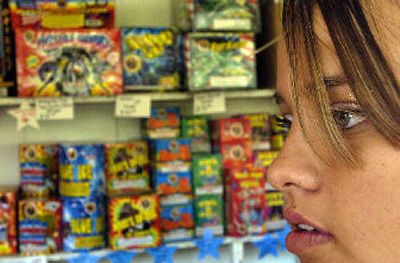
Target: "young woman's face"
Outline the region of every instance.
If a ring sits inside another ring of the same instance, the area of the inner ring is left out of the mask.
[[[293,229],[287,239],[288,250],[298,255],[302,262],[346,263],[367,262],[400,262],[400,151],[383,138],[363,114],[349,86],[344,82],[328,89],[330,100],[338,124],[349,147],[359,156],[360,168],[355,169],[339,162],[329,165],[325,162],[332,158],[324,150],[327,145],[312,126],[314,121],[308,116],[304,116],[304,123],[315,148],[322,156],[321,160],[310,147],[301,130],[290,89],[291,82],[289,69],[288,54],[282,40],[278,52],[278,74],[277,91],[281,99],[279,103],[281,113],[289,119],[293,119],[289,134],[280,155],[269,169],[269,182],[275,187],[285,193],[286,203],[284,212]],[[315,30],[321,42],[318,48],[324,74],[328,78],[342,78],[343,73],[325,25],[317,11]],[[396,75],[400,75],[400,66],[397,60],[400,54],[399,31],[389,31],[383,34],[385,43],[380,43],[383,51],[387,57]],[[307,77],[305,77],[303,85],[307,85]],[[387,28],[394,26],[387,24]]]

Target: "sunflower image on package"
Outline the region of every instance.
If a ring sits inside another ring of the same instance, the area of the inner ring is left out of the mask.
[[[61,220],[62,205],[60,201],[54,200],[43,201],[39,200],[19,200],[18,223],[19,252],[23,255],[33,255],[54,253],[60,251],[62,247]]]
[[[120,59],[120,32],[114,29],[94,30],[39,30],[23,29],[16,32],[17,69],[18,85],[18,93],[20,97],[69,96],[99,96],[120,94],[123,90],[122,77],[122,69]]]
[[[255,31],[257,24],[258,2],[257,0],[194,0],[194,22],[193,28],[198,31]]]
[[[155,247],[161,244],[160,220],[159,200],[157,195],[141,195],[143,196],[120,197],[110,199],[108,205],[109,244],[112,249],[131,249],[151,247]]]
[[[178,57],[179,53],[178,32],[171,28],[157,27],[151,28],[125,28],[121,30],[124,83],[128,90],[171,90],[179,88],[180,84],[179,63]]]
[[[106,219],[105,202],[104,198],[94,198],[67,198],[63,200],[63,250],[69,252],[82,252],[105,247],[106,227],[105,229]]]
[[[100,196],[105,194],[104,156],[104,146],[99,144],[73,145],[64,144],[60,146],[60,195],[64,198],[79,198],[93,196]]]
[[[135,142],[108,144],[105,145],[105,160],[106,164],[105,168],[107,181],[107,193],[110,195],[128,193],[141,193],[150,191],[149,155],[147,142],[143,141],[135,141]]]
[[[58,188],[59,146],[55,144],[21,144],[19,148],[20,178],[21,193],[24,198],[43,198],[56,197],[58,194]]]
[[[189,90],[231,89],[256,88],[255,57],[254,55],[255,47],[253,34],[215,33],[194,33],[188,35],[186,41],[186,62]]]

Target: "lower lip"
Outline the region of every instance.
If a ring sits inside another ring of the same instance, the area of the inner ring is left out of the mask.
[[[320,232],[316,231],[303,231],[297,229],[290,232],[286,239],[286,245],[288,250],[292,253],[297,254],[302,252],[315,246],[326,244],[333,240],[333,236],[327,233]]]

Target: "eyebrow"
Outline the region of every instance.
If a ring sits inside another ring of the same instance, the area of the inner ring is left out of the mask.
[[[323,80],[327,90],[329,90],[336,87],[349,84],[349,80],[345,77],[342,75],[337,75],[333,76],[325,76]],[[277,91],[276,91],[274,95],[274,98],[276,102],[278,105],[285,101],[285,100],[281,94]],[[310,85],[309,83],[308,87]]]

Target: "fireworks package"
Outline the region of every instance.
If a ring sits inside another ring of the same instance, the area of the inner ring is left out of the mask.
[[[146,128],[145,132],[146,136],[150,139],[158,139],[175,138],[179,137],[180,131],[180,119],[181,115],[179,107],[167,107],[165,108],[152,108],[150,118],[147,119],[144,126]]]
[[[141,196],[133,196],[113,198],[109,200],[108,207],[109,242],[112,249],[131,249],[151,247],[155,247],[161,244],[161,236],[159,220],[160,213],[159,208],[159,200],[157,195],[143,195]]]
[[[63,199],[63,250],[69,252],[83,252],[97,249],[104,248],[106,244],[106,221],[105,198],[91,197],[89,198],[67,198]]]
[[[190,90],[197,91],[202,90],[225,89],[233,89],[256,88],[255,58],[254,55],[255,47],[253,35],[244,33],[240,34],[218,33],[192,33],[187,36],[185,43],[185,54],[188,84]]]
[[[99,30],[36,30],[26,29],[24,30],[17,30],[16,35],[18,94],[21,97],[52,96],[95,96],[116,95],[122,93],[123,89],[122,78],[122,69],[120,61],[120,33],[117,29]]]
[[[17,189],[11,188],[1,188],[0,191],[0,255],[6,255],[15,254],[17,251],[17,217],[16,213],[17,209]]]
[[[150,191],[150,181],[148,144],[144,141],[134,141],[134,142],[107,144],[105,146],[105,157],[106,167],[105,167],[107,183],[107,192],[109,196],[131,193],[141,193]]]
[[[171,28],[160,27],[152,28],[125,28],[121,30],[124,78],[124,83],[127,90],[174,90],[178,89],[180,85],[179,62],[179,33]]]
[[[223,198],[221,194],[204,194],[206,195],[195,196],[194,205],[195,213],[196,231],[196,236],[203,236],[205,228],[211,229],[214,235],[223,235],[224,231],[224,211]]]
[[[59,146],[52,144],[24,144],[19,146],[20,176],[20,186],[23,198],[46,198],[58,196],[58,190]]]
[[[56,200],[48,200],[44,201],[40,200],[20,200],[19,203],[18,219],[19,225],[18,223],[19,252],[23,255],[51,254],[62,250],[61,220],[62,206],[60,201]]]
[[[207,153],[211,151],[211,146],[209,130],[208,118],[201,116],[193,116],[187,117],[182,118],[181,123],[181,137],[191,139],[192,143],[191,144],[191,149],[192,153]]]
[[[101,196],[105,194],[104,156],[104,149],[103,145],[97,144],[86,144],[76,145],[62,144],[60,148],[60,195],[64,198],[80,198],[92,196]]]
[[[227,222],[226,230],[228,235],[236,236],[255,235],[260,235],[266,233],[266,223],[265,180],[265,170],[262,168],[255,168],[251,165],[244,166],[227,169],[225,179],[225,210]]]

